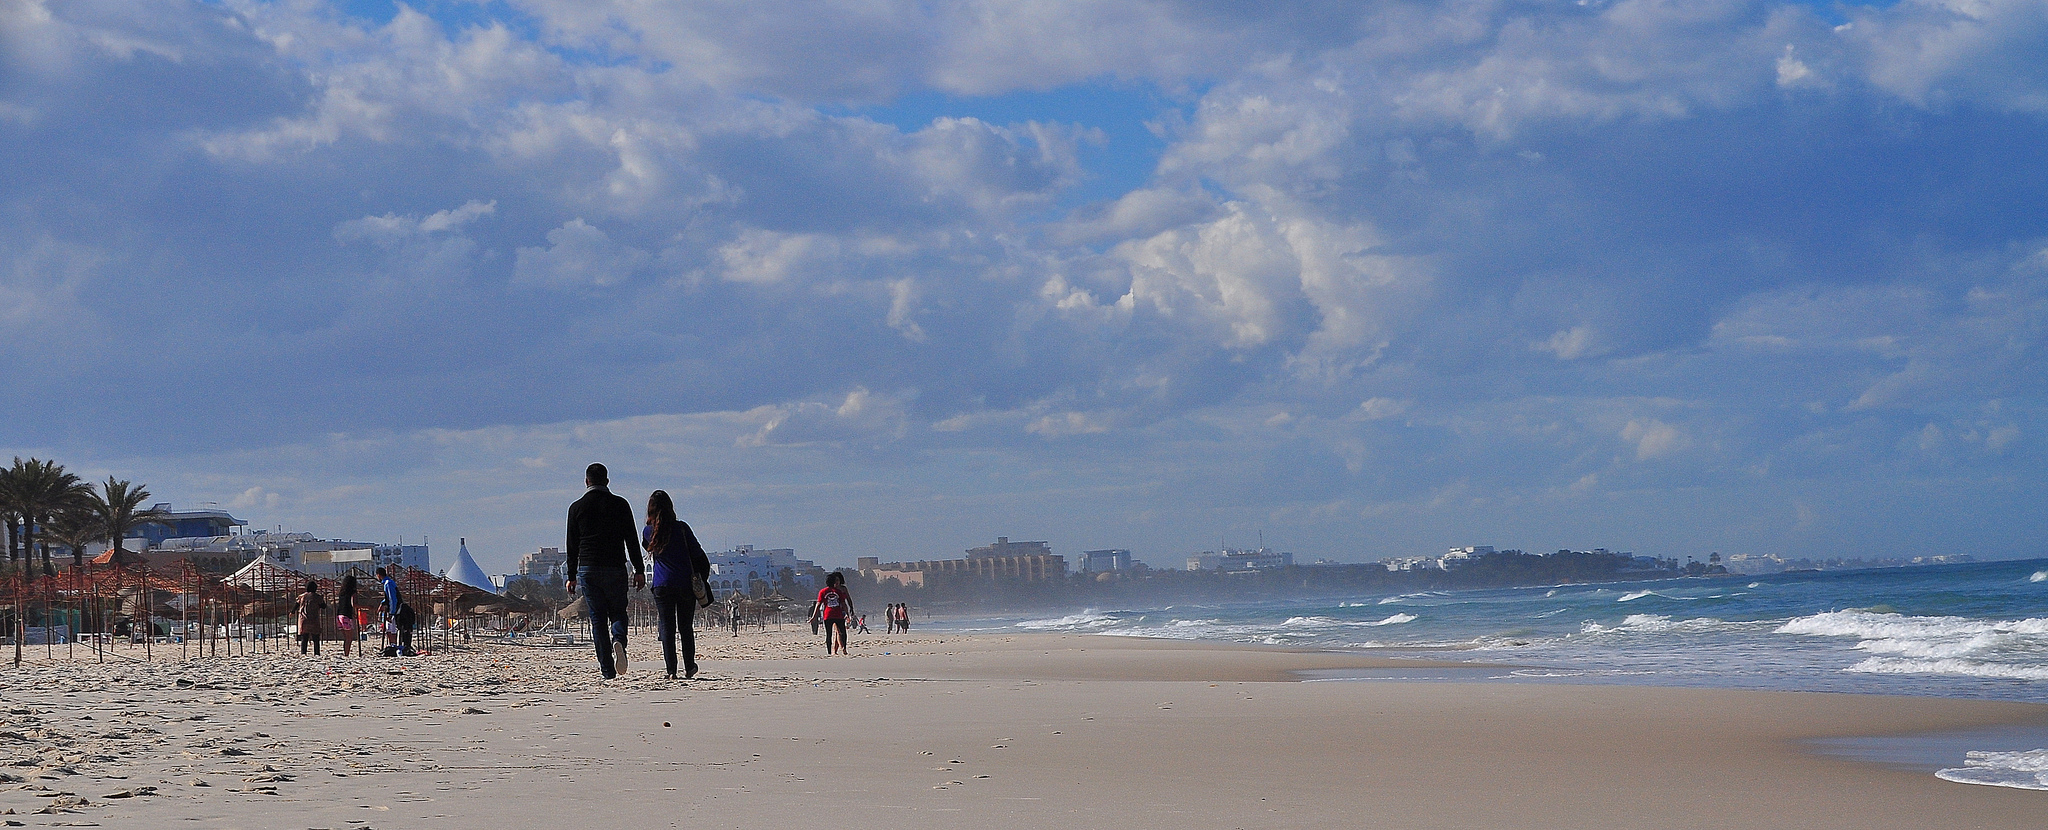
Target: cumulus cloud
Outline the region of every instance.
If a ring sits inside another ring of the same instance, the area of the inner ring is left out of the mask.
[[[553,287],[604,287],[624,282],[652,259],[647,252],[614,242],[601,230],[586,223],[580,217],[546,233],[548,247],[523,247],[518,249],[513,271],[514,281]]]

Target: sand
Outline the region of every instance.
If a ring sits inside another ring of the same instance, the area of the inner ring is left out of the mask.
[[[1430,676],[1433,664],[1333,654],[1065,634],[856,636],[853,657],[824,658],[805,629],[703,637],[704,675],[686,683],[661,678],[658,648],[636,641],[632,671],[619,681],[599,681],[589,650],[476,646],[415,659],[255,656],[156,664],[36,662],[0,670],[0,821],[32,826],[265,828],[516,827],[789,827],[828,822],[844,827],[1279,828],[2016,828],[2048,825],[2048,793],[1946,783],[1928,773],[1818,755],[1807,740],[2008,725],[2048,726],[2048,706],[1987,701],[1445,680],[1300,682],[1302,670]]]

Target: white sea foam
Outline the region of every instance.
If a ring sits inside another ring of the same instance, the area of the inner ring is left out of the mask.
[[[1404,613],[1397,613],[1375,622],[1354,623],[1358,625],[1377,627],[1379,626],[1396,625],[1413,621],[1419,618],[1417,616]]]
[[[1964,767],[1938,770],[1936,776],[1952,782],[2048,791],[2048,750],[2037,749],[2029,751],[2003,752],[1972,751],[1967,753]]]
[[[1823,613],[1789,620],[1778,629],[1778,633],[1830,636],[1852,636],[1867,639],[1894,638],[1953,638],[1987,634],[2016,634],[2032,636],[2048,636],[2048,618],[2034,618],[2012,621],[1990,620],[1947,616],[1928,617],[1855,610]]]
[[[1581,634],[1656,634],[1671,633],[1692,634],[1754,629],[1755,623],[1731,622],[1711,617],[1704,617],[1676,620],[1666,615],[1650,614],[1632,614],[1627,616],[1618,624],[1610,626],[1595,622],[1582,623]]]
[[[2041,571],[2037,571],[2030,575],[2029,582],[2034,583],[2040,583],[2048,580],[2048,569]]]
[[[1924,659],[1893,657],[1871,657],[1843,670],[1847,672],[1900,675],[1937,675],[2038,681],[2048,679],[2048,666],[2030,666],[1954,658]]]
[[[1955,676],[2027,680],[2048,680],[2048,619],[1993,620],[1952,617],[1927,617],[1856,610],[1824,613],[1792,619],[1777,629],[1777,633],[1829,637],[1858,637],[1855,649],[1883,656],[1867,658],[1845,671],[1880,674]]]
[[[1052,619],[1031,620],[1015,623],[1013,627],[1030,630],[1065,631],[1099,629],[1109,627],[1118,623],[1115,617],[1090,611]]]
[[[1653,596],[1662,599],[1681,601],[1691,601],[1695,598],[1666,594],[1651,590],[1640,590],[1627,593],[1617,598],[1616,602],[1629,602]],[[1713,595],[1707,598],[1719,598],[1723,595]]]

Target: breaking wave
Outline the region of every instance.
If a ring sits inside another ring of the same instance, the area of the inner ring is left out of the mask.
[[[1014,627],[1028,630],[1045,631],[1067,631],[1096,630],[1113,626],[1119,623],[1116,617],[1096,612],[1084,612],[1053,619],[1032,620],[1015,623]]]
[[[2048,750],[2004,752],[1971,751],[1967,753],[1964,767],[1939,770],[1936,775],[1945,780],[1960,783],[2038,790],[2048,790]]]

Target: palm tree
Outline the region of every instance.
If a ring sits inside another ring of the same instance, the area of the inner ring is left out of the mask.
[[[11,474],[16,507],[23,520],[23,551],[33,559],[40,526],[46,523],[52,516],[73,505],[91,490],[74,475],[65,471],[62,465],[55,462],[31,458],[24,462],[17,458]],[[55,571],[51,563],[48,541],[43,541],[42,550],[44,575],[54,575]]]
[[[125,559],[126,552],[124,541],[132,530],[143,525],[154,524],[164,525],[170,522],[169,512],[153,507],[145,509],[140,508],[152,496],[146,488],[126,480],[119,480],[110,476],[95,493],[88,487],[88,507],[99,535],[94,539],[108,541],[115,553],[114,558],[117,563]]]
[[[11,468],[0,469],[0,518],[4,518],[7,536],[8,558],[10,564],[20,559],[20,536],[22,516],[19,508],[16,483],[17,472],[25,465],[21,458],[15,457]]]
[[[49,520],[44,532],[47,537],[71,551],[75,565],[82,566],[84,550],[93,542],[99,541],[102,535],[98,518],[90,508],[75,507],[56,514]]]

